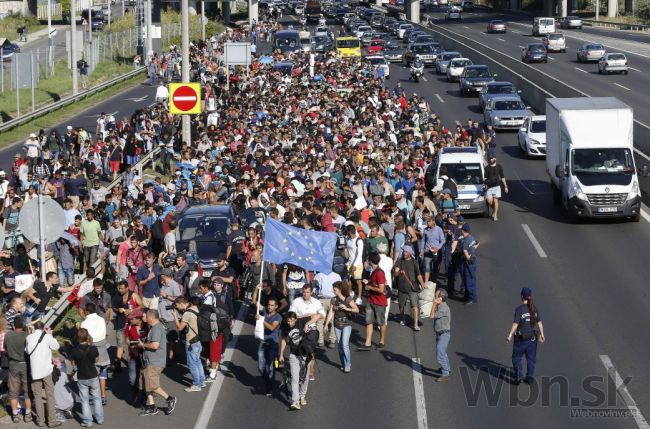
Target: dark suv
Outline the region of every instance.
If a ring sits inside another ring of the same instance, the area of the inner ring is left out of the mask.
[[[489,83],[494,82],[496,75],[492,75],[487,65],[473,65],[465,67],[459,81],[461,95],[476,94],[480,92],[484,86],[485,86]]]
[[[227,238],[231,231],[231,223],[237,220],[231,205],[198,205],[188,207],[178,215],[178,227],[176,231],[177,245],[176,243],[177,252],[186,252],[196,258],[196,262],[202,267],[204,277],[210,277],[216,267],[218,254],[225,253],[227,246]]]

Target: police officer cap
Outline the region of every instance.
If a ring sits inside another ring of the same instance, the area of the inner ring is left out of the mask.
[[[470,225],[466,223],[462,227],[462,231],[469,233],[471,230],[471,229]]]
[[[527,287],[523,287],[521,291],[521,296],[524,297],[531,297],[532,295],[532,291],[531,289]]]

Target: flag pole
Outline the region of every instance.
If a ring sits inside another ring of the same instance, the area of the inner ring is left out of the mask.
[[[258,285],[259,287],[257,300],[256,305],[256,309],[257,313],[255,314],[259,314],[260,310],[261,297],[262,289],[262,279],[263,281],[265,263],[264,259],[262,259],[260,277]]]

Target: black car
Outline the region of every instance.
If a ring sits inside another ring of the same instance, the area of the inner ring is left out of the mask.
[[[0,38],[0,50],[2,54],[2,59],[5,61],[11,60],[15,53],[20,53],[20,49],[18,45],[9,41],[9,39],[4,39]]]
[[[472,65],[464,68],[464,69],[459,81],[461,95],[475,94],[480,92],[484,86],[485,86],[489,83],[493,82],[496,75],[492,75],[487,65]]]
[[[196,261],[203,269],[203,277],[210,277],[216,266],[218,254],[225,253],[228,244],[227,239],[231,231],[231,223],[237,219],[231,205],[198,205],[187,207],[178,217],[178,227],[176,231],[177,245],[176,243],[177,252],[186,252],[194,257]]]
[[[329,37],[325,36],[315,36],[312,41],[314,52],[319,53],[326,53],[332,51],[334,48],[334,44],[333,40]]]

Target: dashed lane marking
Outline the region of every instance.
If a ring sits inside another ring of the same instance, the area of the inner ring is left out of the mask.
[[[629,410],[639,429],[650,429],[650,426],[641,412],[632,396],[629,392],[626,385],[608,355],[600,355],[601,362],[607,370],[608,376],[615,382],[616,390]]]
[[[531,242],[533,246],[537,252],[540,258],[547,258],[547,255],[536,238],[527,224],[522,224],[522,227],[525,233]]]
[[[435,95],[436,97],[440,102],[440,103],[444,103],[444,101],[440,95],[436,93]]]
[[[412,360],[412,369],[416,403],[416,412],[418,424],[418,429],[428,429],[428,424],[425,397],[422,376],[422,367],[419,358],[414,357]]]
[[[622,85],[618,83],[615,83],[613,84],[619,87],[628,91],[632,90],[631,89]]]
[[[573,68],[583,73],[587,73],[589,72],[585,70],[577,67],[575,67]]]

